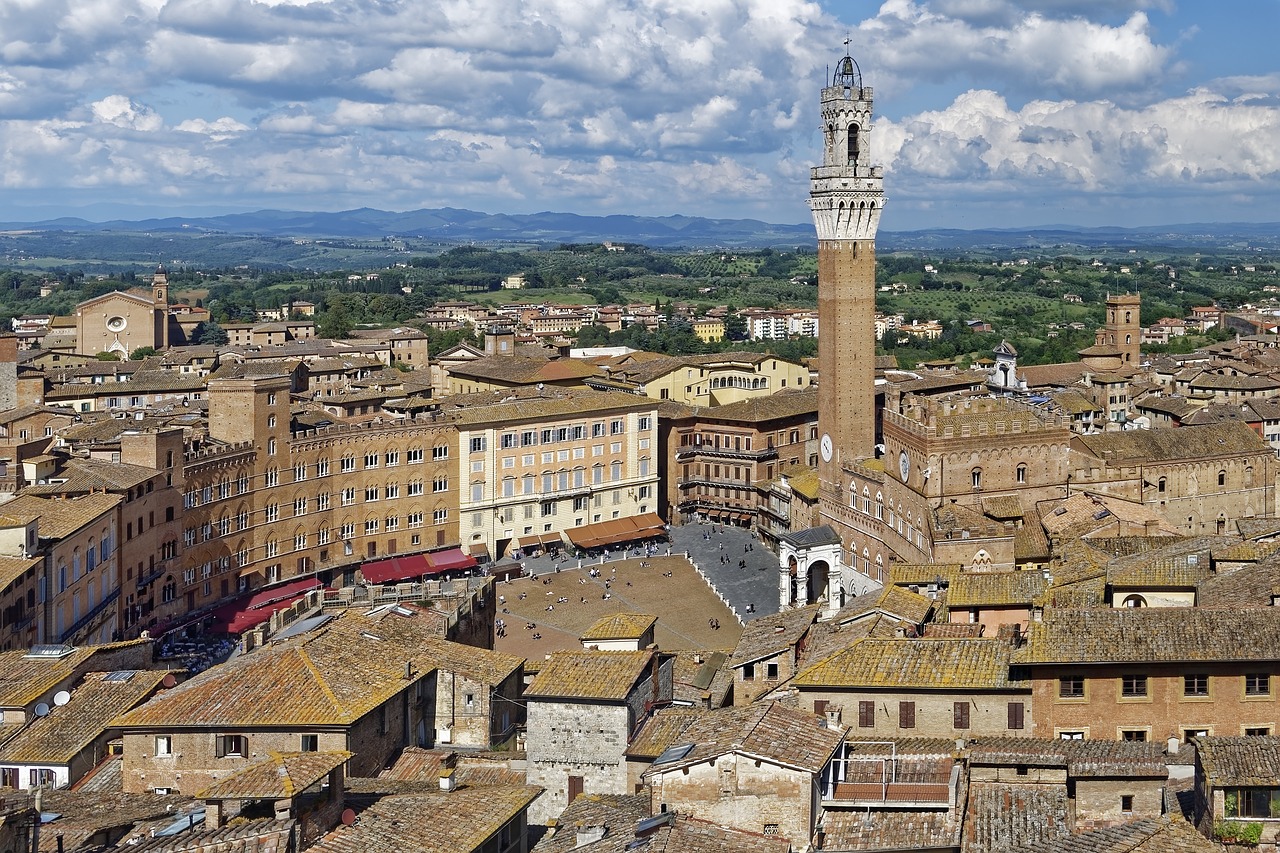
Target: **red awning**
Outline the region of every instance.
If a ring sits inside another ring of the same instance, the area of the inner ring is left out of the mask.
[[[430,567],[429,572],[433,573],[451,570],[473,568],[479,565],[474,557],[465,554],[459,547],[447,550],[429,553],[424,555]]]
[[[322,586],[317,578],[307,578],[261,590],[228,603],[214,610],[211,615],[226,633],[238,634],[270,619],[271,615],[280,610],[286,609],[304,597],[307,591]]]
[[[425,555],[420,554],[408,556],[399,557],[363,564],[360,569],[366,583],[377,584],[418,578],[433,571]]]

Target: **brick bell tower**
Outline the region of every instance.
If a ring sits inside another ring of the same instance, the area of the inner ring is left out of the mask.
[[[838,500],[842,463],[875,455],[875,238],[884,201],[882,167],[871,165],[872,88],[863,86],[859,65],[847,54],[847,50],[821,94],[821,115],[824,144],[823,164],[811,169],[810,204],[818,239],[819,380],[818,405],[820,439],[820,489],[824,498]]]

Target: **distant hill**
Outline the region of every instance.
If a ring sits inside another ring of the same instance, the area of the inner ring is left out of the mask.
[[[0,262],[20,265],[53,259],[101,269],[166,261],[201,266],[248,264],[264,268],[326,269],[375,266],[404,259],[404,254],[430,251],[432,245],[482,244],[487,245],[586,243],[609,241],[643,244],[656,249],[773,248],[815,247],[816,240],[812,224],[774,224],[752,219],[714,219],[690,216],[587,216],[569,213],[497,214],[450,208],[393,212],[365,208],[336,212],[264,210],[208,217],[181,217],[93,222],[76,218],[0,223]],[[1111,250],[1280,251],[1280,223],[1207,223],[1139,228],[1050,226],[1027,229],[941,229],[879,233],[880,252],[913,251],[935,254],[1033,252],[1090,253]],[[388,245],[387,238],[404,242],[400,247]]]

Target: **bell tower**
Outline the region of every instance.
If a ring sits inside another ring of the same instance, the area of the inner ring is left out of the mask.
[[[875,455],[875,238],[884,201],[882,167],[871,165],[872,88],[864,86],[858,65],[846,51],[821,94],[821,116],[824,145],[823,165],[811,168],[810,205],[818,239],[819,380],[818,405],[820,440],[820,489],[830,500],[840,487],[842,463]]]

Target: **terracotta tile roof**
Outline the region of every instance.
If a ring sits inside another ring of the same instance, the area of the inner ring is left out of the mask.
[[[658,757],[671,745],[685,741],[683,734],[694,721],[709,713],[705,708],[671,707],[656,712],[646,720],[633,738],[626,751],[627,757],[642,760],[652,760]]]
[[[1014,654],[1014,662],[1023,664],[1046,663],[1178,662],[1219,661],[1275,661],[1280,653],[1280,608],[1261,608],[1247,611],[1194,607],[1190,608],[1138,608],[1046,611],[1042,622],[1031,624],[1025,645]]]
[[[1264,542],[1244,541],[1217,548],[1212,551],[1212,557],[1215,562],[1255,562],[1270,556],[1280,549],[1280,542]]]
[[[48,716],[35,718],[15,737],[0,748],[0,761],[19,764],[67,764],[109,728],[113,720],[147,698],[158,686],[167,673],[156,671],[134,671],[128,679],[106,681],[108,673],[89,673],[81,685],[72,691],[70,700],[66,705],[53,708]]]
[[[1018,737],[984,737],[970,741],[969,760],[971,764],[1065,767],[1073,778],[1166,778],[1169,772],[1161,743]]]
[[[24,490],[25,494],[39,495],[44,494],[72,494],[96,491],[113,491],[126,490],[147,482],[159,474],[156,470],[126,463],[113,463],[95,459],[74,458],[69,461],[63,471],[57,475],[59,479],[65,478],[66,482],[31,486]]]
[[[960,623],[937,622],[925,624],[922,636],[927,639],[962,639],[971,638],[975,639],[981,637],[983,630],[983,625],[976,623]]]
[[[810,500],[816,500],[818,496],[819,480],[816,470],[811,468],[789,474],[789,485],[794,492]]]
[[[1271,605],[1271,591],[1280,586],[1280,559],[1274,559],[1254,565],[1243,567],[1229,573],[1210,576],[1200,583],[1196,601],[1200,606],[1211,608],[1265,607]]]
[[[4,589],[24,575],[28,570],[43,564],[43,556],[28,558],[4,556],[0,556],[0,590]]]
[[[411,746],[404,749],[391,767],[380,773],[377,782],[422,782],[431,790],[438,790],[440,772],[445,766],[445,759],[452,757],[455,763],[453,779],[456,785],[474,787],[493,785],[506,786],[525,784],[526,775],[523,771],[510,769],[508,765],[509,756],[499,758],[488,755],[459,753],[445,749],[425,749]]]
[[[172,795],[163,796],[150,793],[94,792],[90,793],[60,789],[44,791],[43,810],[62,815],[56,822],[56,831],[41,833],[40,853],[52,853],[58,849],[57,837],[61,835],[64,849],[72,851],[81,849],[81,845],[100,832],[131,827],[143,821],[172,818],[184,805],[192,805],[191,799]]]
[[[449,368],[450,375],[515,384],[534,384],[541,381],[551,381],[567,379],[580,379],[600,375],[601,371],[596,365],[577,359],[550,359],[544,356],[511,355],[507,356],[489,356],[455,364]]]
[[[1172,547],[1118,560],[1108,567],[1107,580],[1113,587],[1132,588],[1195,588],[1199,583],[1212,575],[1211,561],[1207,549],[1190,547],[1184,541]]]
[[[460,788],[450,792],[422,793],[386,796],[361,812],[357,823],[351,826],[340,826],[309,849],[315,853],[473,853],[508,822],[520,815],[543,790],[535,786],[502,787]],[[423,820],[424,815],[448,816],[440,820]]]
[[[580,389],[545,388],[540,394],[511,398],[510,393],[497,398],[492,394],[442,398],[440,409],[460,426],[486,426],[553,418],[582,416],[596,413],[637,411],[654,408],[654,403],[646,398],[618,392],[603,392]]]
[[[1047,558],[1051,555],[1052,551],[1048,537],[1041,520],[1038,508],[1033,508],[1023,524],[1015,529],[1014,538],[1015,561],[1024,561]]]
[[[1004,495],[984,498],[981,502],[984,513],[997,520],[1020,519],[1025,515],[1018,495]]]
[[[933,848],[958,848],[960,844],[960,825],[950,811],[904,811],[884,812],[878,811],[828,810],[823,816],[821,822],[825,830],[823,849],[833,851],[915,850]]]
[[[1222,850],[1221,846],[1211,841],[1185,821],[1177,818],[1162,817],[1141,819],[1059,838],[1027,848],[1028,853],[1211,853]]]
[[[913,592],[908,589],[894,586],[885,588],[875,602],[876,609],[887,615],[915,624],[923,623],[934,606],[934,600],[925,595]]]
[[[73,650],[66,656],[59,659],[47,659],[27,657],[28,651],[22,650],[0,653],[0,708],[17,708],[29,705],[57,689],[71,678],[94,653],[94,646]]]
[[[158,836],[121,847],[137,853],[201,853],[212,850],[222,853],[287,853],[295,848],[297,841],[297,821],[292,819],[261,818],[228,824],[221,827],[187,831],[171,836]],[[173,823],[170,818],[163,823]]]
[[[582,634],[580,638],[583,642],[634,639],[640,638],[656,624],[657,616],[634,613],[616,613],[601,617]]]
[[[818,774],[844,739],[845,729],[829,727],[815,715],[787,708],[776,702],[758,702],[751,705],[725,708],[707,712],[695,718],[679,737],[679,743],[693,743],[692,749],[678,760],[652,765],[646,774],[666,773],[723,755],[733,753],[759,758],[801,771]]]
[[[1069,388],[1061,391],[1052,392],[1048,395],[1057,407],[1067,414],[1083,414],[1089,412],[1101,412],[1105,409],[1091,400],[1079,391],[1073,388]]]
[[[1040,843],[1052,843],[1070,832],[1066,786],[1053,785],[971,782],[962,836],[963,849],[970,853],[1013,853]]]
[[[779,654],[794,647],[816,621],[821,611],[821,605],[815,604],[755,618],[745,623],[742,634],[730,660],[730,666],[737,667]]]
[[[495,684],[520,665],[520,658],[451,643],[434,636],[434,619],[383,613],[378,620],[351,610],[312,633],[238,657],[208,670],[123,716],[118,724],[128,728],[203,726],[211,728],[245,726],[348,725],[411,685],[403,676],[408,662],[417,676],[441,666],[477,676],[483,681]]]
[[[1185,418],[1200,410],[1202,407],[1180,395],[1149,396],[1135,403],[1135,407],[1140,411],[1147,410],[1163,414],[1180,421]]]
[[[95,493],[76,498],[58,500],[27,495],[21,495],[3,505],[3,515],[34,515],[39,518],[38,531],[40,538],[61,539],[71,535],[82,528],[111,513],[123,501],[123,495]]]
[[[268,752],[268,757],[216,782],[196,795],[197,799],[209,800],[226,799],[279,799],[292,798],[323,779],[333,770],[345,763],[353,754],[349,752],[281,752]]]
[[[420,654],[428,664],[447,671],[459,673],[483,684],[498,685],[523,666],[525,660],[518,656],[451,641],[435,636],[426,636],[417,641]]]
[[[770,394],[720,406],[702,408],[698,410],[701,415],[715,421],[739,421],[751,424],[761,424],[772,420],[798,417],[809,414],[817,415],[817,389],[801,389],[781,389]]]
[[[1280,735],[1242,737],[1212,736],[1195,739],[1201,763],[1208,779],[1215,787],[1232,786],[1260,786],[1275,787],[1280,784]]]
[[[1105,573],[1101,572],[1093,576],[1062,582],[1056,582],[1034,603],[1038,606],[1066,609],[1082,609],[1106,606],[1106,584]]]
[[[659,832],[649,846],[655,853],[723,853],[728,850],[737,853],[787,853],[795,848],[788,839],[763,835],[720,825],[681,814],[676,816],[673,824],[664,832]],[[796,848],[806,843],[805,839],[797,839]]]
[[[1116,465],[1211,459],[1231,454],[1268,452],[1268,448],[1260,436],[1246,425],[1238,422],[1225,422],[1211,425],[1181,427],[1177,429],[1137,430],[1073,437],[1072,445],[1100,459],[1109,452],[1108,464]]]
[[[1010,644],[998,639],[867,639],[856,642],[844,650],[801,671],[792,682],[799,687],[824,688],[898,688],[976,690],[1005,690],[1018,688],[1008,677]]]
[[[565,651],[553,653],[542,665],[538,674],[527,688],[524,695],[529,698],[546,699],[583,699],[620,702],[647,671],[655,652],[648,650],[635,651]]]
[[[1280,535],[1280,518],[1253,518],[1249,519],[1240,519],[1236,522],[1238,531],[1247,539],[1260,539]]]
[[[959,564],[912,564],[903,563],[890,565],[888,572],[888,584],[900,586],[908,586],[912,585],[923,586],[937,582],[949,584],[953,578],[963,570],[963,566]]]
[[[1049,583],[1040,571],[1006,571],[1002,572],[961,572],[949,586],[947,596],[948,606],[954,608],[967,608],[989,606],[1030,605],[1048,588]]]
[[[604,827],[604,837],[583,849],[583,853],[626,853],[628,847],[635,839],[634,831],[637,823],[650,816],[650,799],[647,793],[630,795],[609,795],[587,794],[581,795],[568,805],[557,821],[557,831],[548,833],[532,848],[531,853],[568,853],[578,847],[576,827]]]

